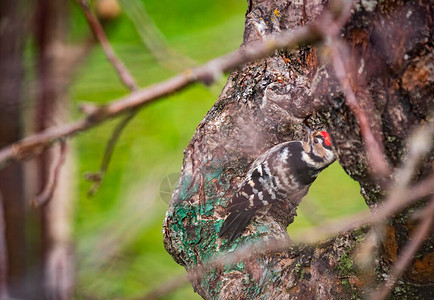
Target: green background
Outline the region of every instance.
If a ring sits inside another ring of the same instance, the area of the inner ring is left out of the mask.
[[[217,98],[225,82],[224,77],[210,88],[199,84],[143,108],[126,129],[117,145],[108,172],[98,193],[92,199],[86,196],[91,183],[84,180],[83,173],[98,170],[105,146],[116,120],[107,123],[76,138],[73,143],[77,168],[76,188],[78,192],[74,220],[74,238],[77,254],[77,283],[75,295],[77,299],[92,297],[103,299],[123,298],[128,299],[140,297],[168,280],[186,272],[165,252],[162,241],[162,224],[168,204],[159,194],[160,184],[167,175],[180,172],[184,150],[193,134],[196,127]],[[172,1],[166,0],[152,1],[128,0],[123,5],[139,2],[164,36],[169,46],[179,53],[200,63],[238,48],[242,41],[246,1],[238,0],[203,1],[192,0]],[[350,179],[336,162],[335,163],[321,174],[300,206],[299,215],[288,229],[291,236],[297,236],[297,230],[313,226],[319,222],[366,209],[359,192],[358,184]],[[177,73],[160,66],[142,42],[133,23],[124,12],[107,27],[107,34],[114,49],[142,87],[158,82]],[[97,45],[79,69],[70,90],[70,98],[75,108],[81,102],[106,103],[128,93],[119,80],[113,68],[107,61],[101,48]],[[73,4],[70,22],[72,30],[71,41],[79,40],[88,30],[79,8]],[[191,299],[200,298],[188,284],[163,299]],[[73,117],[78,118],[81,114],[73,107]]]

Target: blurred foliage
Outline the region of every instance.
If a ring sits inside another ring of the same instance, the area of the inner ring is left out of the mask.
[[[87,198],[87,192],[90,184],[83,179],[84,172],[98,170],[106,142],[117,119],[79,136],[73,143],[78,169],[76,210],[74,228],[77,251],[77,277],[76,299],[91,298],[107,299],[140,297],[169,279],[185,272],[164,250],[161,231],[167,203],[159,197],[159,185],[167,175],[181,171],[183,152],[201,119],[212,106],[223,86],[225,77],[209,89],[199,84],[145,107],[125,130],[117,146],[107,174],[100,189],[93,198]],[[171,1],[167,0],[142,1],[147,12],[173,49],[197,62],[203,62],[216,56],[238,48],[242,40],[246,2],[242,0],[199,1],[195,0]],[[307,200],[301,206],[299,216],[289,228],[290,235],[298,229],[315,225],[316,221],[352,213],[366,208],[358,190],[358,185],[347,176],[337,163],[323,172],[312,187]],[[141,86],[146,86],[167,78],[175,73],[160,66],[142,43],[133,24],[122,12],[119,17],[107,26],[107,34],[117,54],[131,71]],[[100,47],[95,47],[78,72],[69,93],[75,107],[82,101],[101,103],[108,102],[128,93],[107,61]],[[73,32],[69,38],[73,41],[77,41],[87,34],[87,26],[79,8],[72,3],[70,23]],[[188,285],[168,296],[164,299],[192,299],[200,297]],[[74,110],[74,118],[80,115]]]

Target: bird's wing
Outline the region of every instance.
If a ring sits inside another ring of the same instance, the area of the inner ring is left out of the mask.
[[[276,188],[272,178],[268,174],[267,172],[261,172],[261,168],[256,168],[246,179],[242,184],[238,192],[234,196],[231,203],[228,208],[228,212],[237,212],[245,210],[256,210],[264,206],[284,198],[284,193]],[[266,163],[262,163],[262,167],[266,167]]]

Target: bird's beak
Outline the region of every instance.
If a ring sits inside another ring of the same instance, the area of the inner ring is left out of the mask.
[[[311,143],[312,135],[311,137],[312,133],[311,129],[307,126],[303,124],[303,125],[307,132],[307,136],[306,134],[305,138],[303,138],[303,141],[309,144]]]

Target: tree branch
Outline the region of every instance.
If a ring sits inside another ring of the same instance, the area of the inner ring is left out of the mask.
[[[358,122],[363,140],[365,143],[365,150],[369,165],[371,169],[370,173],[376,176],[380,175],[385,176],[390,175],[390,169],[385,158],[384,145],[377,139],[375,137],[371,129],[369,119],[364,109],[360,105],[353,90],[351,83],[355,78],[353,70],[348,66],[351,66],[350,60],[347,54],[348,52],[347,48],[344,44],[338,37],[335,36],[330,39],[328,45],[331,50],[332,65],[336,76],[343,90],[346,103],[353,113]]]
[[[276,50],[284,48],[290,49],[302,44],[310,44],[320,42],[322,37],[318,28],[322,26],[322,18],[315,23],[309,24],[295,30],[286,31],[274,36],[263,42],[257,42],[238,50],[212,60],[201,66],[193,69],[189,69],[167,80],[136,91],[122,98],[103,106],[86,106],[87,118],[60,126],[52,127],[27,137],[15,143],[0,150],[0,169],[5,167],[8,162],[26,160],[38,154],[57,143],[62,138],[74,136],[80,132],[90,129],[110,119],[180,90],[196,82],[202,82],[210,84],[222,73],[247,63],[267,56]]]
[[[138,89],[138,85],[131,74],[125,66],[116,56],[105,34],[104,30],[97,17],[92,13],[86,0],[78,0],[78,1],[82,8],[89,26],[102,46],[106,56],[117,72],[119,77],[126,87],[132,91],[136,91]],[[88,195],[91,196],[95,194],[101,184],[111,159],[115,146],[123,131],[130,121],[134,118],[137,113],[138,109],[134,109],[125,116],[124,119],[119,122],[113,131],[111,137],[107,143],[99,171],[86,174],[86,179],[93,182],[93,183],[89,190]]]
[[[36,207],[38,207],[48,202],[52,197],[56,188],[58,180],[59,175],[62,167],[66,159],[66,155],[68,151],[67,141],[61,139],[60,143],[59,156],[57,164],[53,162],[53,168],[49,175],[49,179],[45,186],[43,191],[33,200],[32,204]]]
[[[108,167],[117,142],[121,135],[123,131],[128,124],[136,115],[139,109],[137,108],[127,114],[116,126],[113,131],[111,137],[107,143],[106,146],[102,161],[101,160],[100,169],[96,172],[90,172],[85,174],[86,179],[93,182],[93,183],[88,192],[88,196],[93,196],[98,190],[101,184]]]
[[[115,68],[122,82],[131,90],[136,90],[138,86],[133,77],[122,62],[117,58],[115,53],[110,44],[105,34],[104,30],[97,17],[93,13],[90,9],[88,1],[84,0],[77,0],[82,8],[87,21],[96,38],[98,39],[107,57],[110,62]]]

